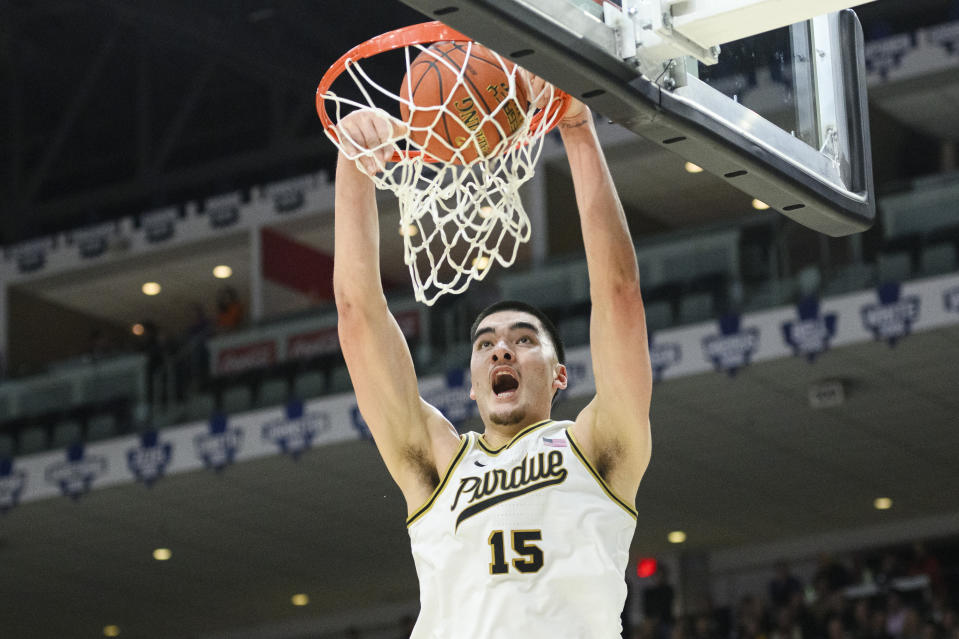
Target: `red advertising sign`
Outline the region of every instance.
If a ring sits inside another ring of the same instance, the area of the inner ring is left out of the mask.
[[[323,329],[289,336],[287,339],[286,358],[290,360],[308,359],[337,352],[340,348],[336,326],[332,326]]]
[[[269,340],[240,346],[221,349],[217,356],[217,374],[232,374],[259,368],[269,367],[276,362],[276,344],[274,340]]]

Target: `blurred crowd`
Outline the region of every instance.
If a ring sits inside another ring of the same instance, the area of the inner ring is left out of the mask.
[[[644,617],[630,632],[631,639],[959,639],[957,612],[956,566],[944,569],[939,559],[918,542],[907,549],[893,549],[874,554],[859,553],[840,558],[827,554],[821,556],[815,571],[808,584],[791,572],[786,562],[778,564],[765,592],[744,594],[734,606],[673,618],[672,587],[661,578],[643,591]]]

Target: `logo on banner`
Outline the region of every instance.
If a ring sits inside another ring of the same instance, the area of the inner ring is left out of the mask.
[[[868,43],[865,48],[865,61],[867,73],[877,73],[884,81],[891,70],[898,68],[902,64],[902,59],[909,50],[914,47],[911,41],[912,36],[908,34],[899,35]]]
[[[109,237],[113,229],[112,225],[101,225],[99,226],[80,230],[74,234],[74,239],[77,246],[80,257],[86,259],[91,259],[99,256],[106,252],[109,245]]]
[[[292,400],[285,407],[286,417],[263,424],[261,437],[276,444],[282,453],[290,455],[295,459],[303,452],[311,447],[315,437],[331,430],[331,421],[328,415],[322,412],[305,412],[303,402],[299,400]]]
[[[107,457],[99,455],[85,455],[85,450],[83,444],[75,444],[66,450],[66,461],[56,462],[46,467],[45,476],[47,481],[57,485],[63,495],[75,499],[90,491],[93,481],[106,473],[108,465]]]
[[[39,240],[18,246],[15,250],[16,259],[18,270],[22,273],[27,273],[37,271],[43,268],[46,262],[46,254],[49,243],[45,240]]]
[[[147,241],[151,243],[158,243],[168,240],[173,237],[175,230],[175,225],[178,214],[176,209],[165,209],[142,214],[141,219],[141,225],[144,231]]]
[[[303,188],[299,187],[278,188],[272,192],[273,205],[276,213],[287,213],[295,211],[301,208],[305,203],[305,194]]]
[[[360,438],[360,439],[372,441],[373,439],[372,435],[357,405],[353,405],[351,409],[351,425],[357,432]]]
[[[25,471],[13,469],[13,459],[3,458],[0,461],[0,514],[3,514],[14,507],[19,504],[19,500],[26,483],[26,475]]]
[[[919,318],[920,306],[920,298],[916,295],[901,296],[901,284],[894,282],[890,282],[880,285],[878,291],[879,304],[866,304],[861,309],[861,317],[866,328],[872,332],[875,340],[888,342],[890,346],[894,346],[898,340],[906,336],[911,332],[912,326]]]
[[[240,447],[243,433],[241,429],[229,427],[226,415],[216,415],[210,420],[207,433],[201,433],[193,438],[197,453],[207,468],[218,472],[234,463],[236,454]]]
[[[946,290],[944,293],[944,305],[947,312],[954,312],[959,313],[959,286]]]
[[[132,447],[127,451],[127,465],[138,481],[143,482],[148,487],[152,487],[153,483],[164,475],[166,468],[172,457],[172,444],[167,442],[160,443],[157,431],[150,431],[142,434],[140,445]]]
[[[955,55],[959,50],[959,29],[954,21],[929,28],[926,32],[929,42],[937,44],[950,55]]]
[[[835,336],[838,317],[836,313],[827,313],[820,316],[820,301],[815,297],[807,297],[797,304],[798,321],[786,321],[782,325],[782,330],[785,342],[792,348],[795,356],[804,356],[812,363],[818,355],[829,349],[831,339]]]
[[[423,397],[426,401],[435,407],[454,425],[463,422],[475,413],[475,403],[469,397],[469,378],[465,369],[454,369],[447,372],[445,379],[445,387],[434,390],[424,392]]]
[[[670,342],[657,342],[654,340],[653,333],[649,332],[648,338],[649,344],[649,352],[654,381],[660,381],[665,371],[680,362],[682,357],[682,351],[680,343]]]
[[[238,205],[231,205],[227,206],[220,206],[206,210],[208,215],[211,227],[216,229],[228,227],[237,223],[239,219],[239,209]]]
[[[704,337],[702,341],[703,349],[706,358],[712,362],[716,370],[725,372],[733,377],[741,367],[747,366],[758,348],[760,332],[756,326],[742,329],[740,325],[741,319],[739,315],[732,314],[722,317],[719,321],[719,334]]]

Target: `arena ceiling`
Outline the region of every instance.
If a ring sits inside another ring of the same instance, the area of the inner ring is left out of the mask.
[[[166,0],[160,4],[118,0],[3,0],[0,4],[0,70],[5,98],[0,104],[6,139],[0,161],[0,245],[72,228],[332,166],[335,157],[314,113],[313,98],[319,79],[331,63],[351,47],[376,34],[425,19],[399,2],[319,2],[315,0]],[[956,8],[947,0],[917,0],[906,5],[884,0],[858,7],[868,35],[880,35],[956,19]],[[951,123],[956,101],[955,81],[946,77],[889,97],[889,109],[911,126],[928,129],[923,123],[937,122],[936,135]],[[660,201],[655,193],[646,195],[646,209],[655,210]],[[940,99],[932,100],[915,98],[929,92]]]

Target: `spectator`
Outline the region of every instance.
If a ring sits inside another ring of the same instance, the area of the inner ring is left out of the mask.
[[[922,622],[921,617],[917,609],[911,606],[906,606],[901,631],[899,635],[900,639],[921,639],[922,627]]]
[[[692,631],[690,639],[718,639],[718,635],[715,621],[710,614],[703,614],[697,616],[693,622]]]
[[[868,639],[891,639],[887,629],[887,621],[885,608],[877,607],[871,611],[869,618],[868,625],[864,636]]]
[[[740,603],[737,610],[734,631],[734,637],[737,639],[766,639],[765,625],[765,617],[761,601],[756,597],[748,595],[741,599]]]
[[[785,561],[779,561],[776,565],[776,574],[769,583],[768,588],[770,603],[775,607],[782,607],[787,605],[790,601],[795,593],[802,593],[802,584],[796,577],[791,574],[788,565]]]
[[[236,291],[233,287],[227,286],[221,289],[217,296],[217,315],[216,322],[218,331],[224,332],[232,330],[240,326],[244,319],[245,312],[242,304]]]
[[[205,383],[208,379],[209,369],[209,353],[207,347],[207,339],[213,334],[213,327],[202,304],[195,302],[190,306],[191,320],[185,336],[186,341],[181,357],[182,370],[179,376],[178,397],[182,399],[186,388]]]
[[[825,635],[826,639],[852,639],[841,616],[839,615],[832,615],[826,620]]]
[[[814,578],[814,584],[823,580],[821,584],[825,590],[823,594],[835,592],[844,588],[849,584],[849,576],[845,567],[830,554],[825,552],[820,554],[818,566]]]
[[[142,349],[147,357],[147,390],[150,401],[159,400],[163,402],[166,398],[168,381],[166,371],[167,342],[159,327],[153,321],[147,320],[141,323],[144,329],[141,337]]]
[[[854,605],[852,616],[852,625],[855,630],[855,636],[860,639],[864,638],[867,634],[870,623],[871,611],[870,604],[868,599],[858,599]]]
[[[897,554],[891,551],[888,551],[883,554],[879,568],[875,577],[876,584],[882,587],[888,587],[894,579],[901,577],[905,575],[905,570]]]
[[[927,551],[923,543],[918,542],[913,545],[913,554],[906,573],[911,576],[924,575],[928,576],[932,592],[934,596],[941,596],[944,592],[945,588],[945,584],[940,564],[938,559]]]
[[[942,615],[941,626],[946,637],[959,639],[959,616],[954,608],[949,607],[945,609]]]
[[[644,616],[651,621],[654,626],[654,634],[657,639],[665,639],[670,636],[674,620],[673,610],[675,595],[673,587],[668,583],[668,571],[665,565],[660,564],[653,576],[654,584],[643,591],[643,608]]]
[[[897,638],[902,636],[906,617],[906,609],[903,605],[902,596],[894,590],[889,593],[886,603],[886,633],[893,637]]]

